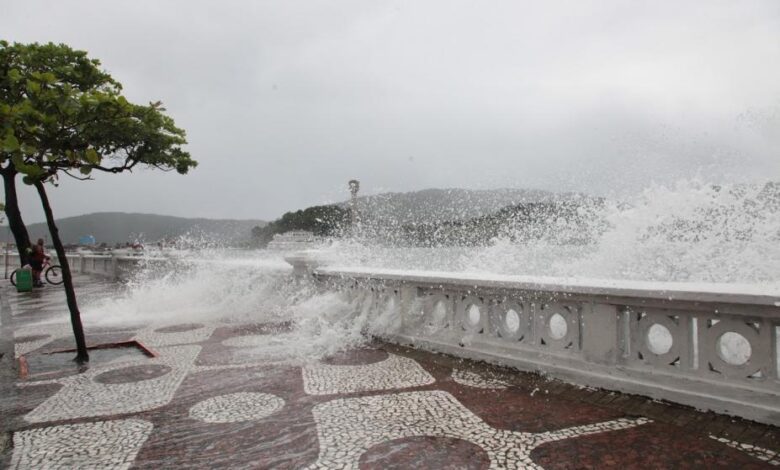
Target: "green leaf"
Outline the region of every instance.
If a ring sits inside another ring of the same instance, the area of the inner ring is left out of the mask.
[[[41,91],[41,87],[40,83],[31,80],[27,80],[27,90],[33,93],[37,93]]]
[[[13,152],[18,151],[20,147],[18,139],[14,135],[13,133],[9,132],[6,136],[2,143],[2,150],[6,152]]]
[[[21,80],[22,76],[21,72],[17,69],[11,69],[8,73],[8,75],[9,79],[13,82],[17,82]]]
[[[21,150],[24,154],[28,155],[32,155],[36,153],[37,151],[36,147],[33,146],[25,143],[21,145]]]
[[[36,178],[41,175],[45,173],[45,172],[42,168],[35,164],[28,164],[24,162],[23,158],[17,155],[12,156],[12,160],[17,171],[32,178]]]
[[[83,166],[79,168],[80,173],[84,175],[88,175],[91,174],[92,168],[87,166]]]
[[[51,72],[46,72],[42,74],[41,73],[41,77],[44,82],[50,84],[56,82],[57,79],[55,75]]]
[[[100,162],[101,158],[95,150],[91,148],[90,148],[86,150],[85,155],[85,159],[91,164],[96,165]]]

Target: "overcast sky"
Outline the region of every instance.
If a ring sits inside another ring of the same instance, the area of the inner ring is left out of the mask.
[[[129,176],[100,175],[92,182],[65,182],[51,193],[59,217],[98,211],[128,211],[217,218],[275,218],[285,211],[347,198],[346,180],[359,177],[365,192],[404,191],[435,187],[493,188],[510,186],[624,195],[653,181],[666,184],[697,177],[708,181],[780,179],[780,1],[553,1],[489,0],[393,1],[353,0],[200,1],[192,0],[78,1],[0,0],[0,38],[20,42],[62,42],[87,51],[121,82],[129,99],[141,102],[162,100],[178,125],[188,130],[189,150],[201,165],[189,176],[140,170]],[[43,220],[33,191],[22,189],[23,208],[29,222]]]

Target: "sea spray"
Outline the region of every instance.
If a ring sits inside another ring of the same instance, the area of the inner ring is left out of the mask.
[[[764,287],[769,291],[780,290],[780,183],[716,185],[688,179],[670,187],[653,185],[630,198],[602,201],[598,204],[584,204],[577,211],[565,210],[560,217],[547,216],[532,223],[516,223],[510,219],[499,231],[499,235],[478,246],[443,245],[432,247],[414,247],[340,241],[331,245],[327,256],[340,266],[454,272],[468,274],[541,276],[558,278],[703,283],[731,283]]]
[[[117,294],[111,298],[101,298],[83,305],[83,319],[88,326],[104,326],[146,328],[193,322],[225,326],[233,324],[261,324],[290,326],[272,334],[260,335],[249,340],[254,347],[235,349],[236,360],[243,363],[257,357],[289,361],[316,359],[366,342],[369,318],[372,313],[369,302],[359,299],[349,299],[345,293],[322,292],[310,283],[300,283],[291,274],[291,269],[279,254],[267,252],[236,252],[203,250],[192,252],[165,260],[140,261],[138,270],[125,285],[117,286]]]
[[[202,322],[257,317],[266,321],[277,319],[283,312],[285,304],[289,266],[281,259],[247,253],[236,254],[225,252],[216,257],[213,252],[204,251],[169,258],[162,262],[155,260],[147,262],[139,259],[139,267],[124,286],[117,286],[117,296],[86,305],[83,309],[85,321],[99,325],[130,325],[145,324],[149,325],[172,324],[178,322]]]
[[[325,264],[401,270],[435,270],[484,277],[504,275],[549,276],[584,282],[601,279],[612,282],[681,283],[692,290],[731,285],[750,286],[752,292],[780,293],[780,185],[766,184],[717,186],[689,180],[673,187],[652,186],[630,200],[606,201],[596,209],[576,212],[574,221],[551,217],[544,221],[554,227],[553,231],[515,225],[483,246],[402,247],[347,239],[334,240],[319,253]],[[255,348],[236,348],[236,361],[251,361],[253,357],[276,357],[282,360],[311,360],[360,345],[373,338],[392,334],[399,329],[398,300],[366,293],[327,292],[316,285],[295,280],[281,254],[265,250],[194,249],[190,246],[185,250],[162,251],[168,261],[143,263],[127,284],[118,287],[114,298],[83,302],[85,324],[146,327],[179,323],[254,324],[290,325],[289,329],[253,339]],[[570,232],[586,229],[587,238]],[[411,313],[421,310],[421,305],[412,305]],[[404,321],[415,322],[413,314]]]

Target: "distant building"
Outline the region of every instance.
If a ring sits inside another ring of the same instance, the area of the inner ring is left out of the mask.
[[[301,230],[295,230],[275,235],[269,243],[267,248],[271,250],[282,251],[286,251],[306,249],[315,247],[321,244],[322,242],[321,238],[316,236],[312,232]]]

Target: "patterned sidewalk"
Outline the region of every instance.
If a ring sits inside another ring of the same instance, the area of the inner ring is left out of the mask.
[[[31,366],[27,380],[16,379],[2,399],[3,430],[9,438],[4,448],[0,439],[0,468],[28,469],[49,468],[470,468],[762,468],[780,465],[780,431],[776,428],[627,395],[577,387],[543,377],[376,342],[364,347],[299,367],[250,353],[292,328],[290,324],[189,324],[119,329],[87,328],[88,344],[136,340],[159,354],[149,358],[136,348],[94,354],[89,369],[53,367],[42,353],[73,347],[69,324],[31,325],[42,320],[67,321],[61,290],[52,287],[24,295],[2,287],[3,333],[13,337],[13,356],[25,356]],[[113,286],[79,280],[83,297],[110,295]]]

